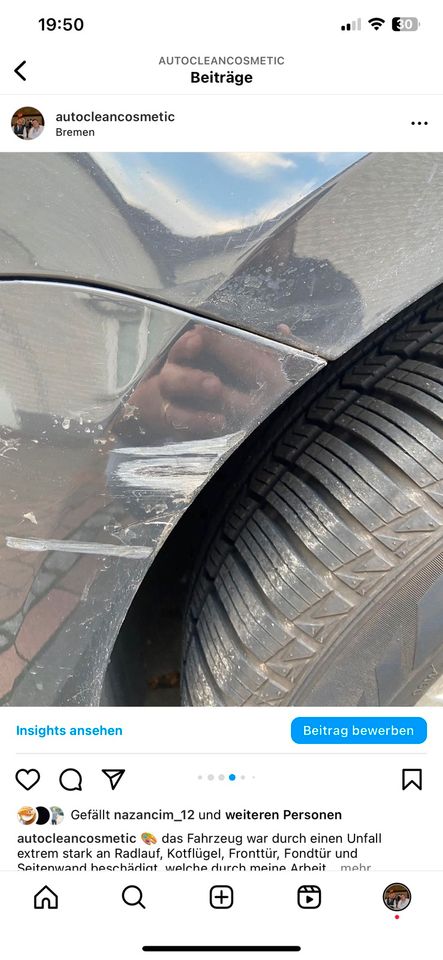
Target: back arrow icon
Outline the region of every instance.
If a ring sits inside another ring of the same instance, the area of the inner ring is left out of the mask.
[[[26,60],[24,60],[14,69],[14,73],[15,73],[24,81],[26,81],[26,77],[20,72],[21,68],[26,64]]]

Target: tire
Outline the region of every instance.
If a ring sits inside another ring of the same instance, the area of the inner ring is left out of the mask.
[[[237,499],[221,513],[194,578],[185,614],[185,652],[183,672],[183,703],[190,705],[407,705],[416,703],[443,672],[443,296],[440,290],[403,315],[336,368],[331,367],[321,394],[316,380],[302,413],[298,396],[272,422],[272,445],[266,454],[262,434],[257,434],[253,468],[250,463]]]

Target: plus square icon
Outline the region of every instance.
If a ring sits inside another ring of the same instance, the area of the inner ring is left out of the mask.
[[[228,909],[233,906],[234,898],[234,892],[232,887],[227,885],[217,885],[210,888],[210,906],[216,909]]]

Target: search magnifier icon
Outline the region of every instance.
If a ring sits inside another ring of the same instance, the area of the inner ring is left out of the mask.
[[[140,905],[144,909],[146,909],[144,904],[142,901],[143,894],[141,889],[135,885],[129,885],[124,888],[122,892],[122,897],[123,901],[126,905],[133,906]]]

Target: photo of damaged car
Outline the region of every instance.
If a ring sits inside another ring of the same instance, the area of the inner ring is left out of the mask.
[[[443,154],[39,154],[3,153],[0,162],[0,701],[4,705],[180,704],[185,706],[400,705],[443,703]]]

